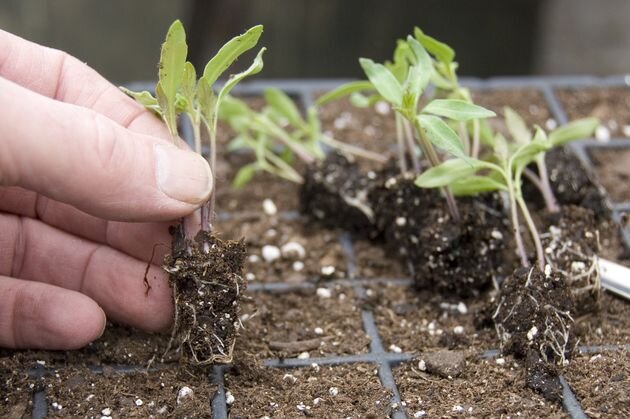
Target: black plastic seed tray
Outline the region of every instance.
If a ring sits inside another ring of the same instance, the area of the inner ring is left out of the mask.
[[[371,339],[368,353],[358,355],[338,356],[304,359],[269,359],[264,363],[271,368],[292,368],[309,367],[314,363],[321,365],[368,363],[377,367],[381,385],[392,393],[391,405],[392,418],[406,418],[392,367],[414,358],[414,354],[390,352],[384,348],[375,321],[373,312],[364,308],[361,313],[363,330]],[[475,90],[488,90],[531,89],[540,91],[545,99],[553,117],[559,125],[568,122],[567,114],[556,94],[557,89],[576,89],[622,87],[630,87],[630,75],[604,78],[582,77],[537,77],[477,79],[463,79],[461,83]],[[259,95],[265,87],[276,87],[299,99],[304,107],[309,106],[317,93],[331,89],[348,80],[270,80],[244,83],[237,87],[236,94],[247,95]],[[339,240],[345,255],[347,278],[328,282],[327,286],[343,285],[352,287],[357,297],[364,297],[366,290],[365,285],[379,283],[397,285],[408,285],[412,281],[407,278],[366,280],[355,275],[357,271],[352,240],[348,233],[340,233]],[[593,166],[589,151],[598,148],[630,148],[630,138],[611,138],[609,142],[603,143],[593,139],[571,143],[571,149],[587,169],[592,170]],[[215,366],[209,380],[219,388],[211,401],[213,419],[226,419],[228,415],[224,384],[224,373],[227,366]],[[565,379],[560,377],[564,388],[563,407],[571,418],[587,418],[585,413]],[[295,285],[282,282],[270,283],[252,282],[249,287],[251,291],[282,293],[301,288],[317,286],[309,283]],[[33,418],[42,418],[46,416],[48,403],[44,389],[33,396]],[[630,350],[630,345],[601,345],[597,346],[580,347],[580,352],[593,354],[614,350]],[[609,202],[615,221],[619,222],[623,212],[630,210],[630,202]],[[626,250],[630,250],[630,230],[620,225]],[[114,368],[123,372],[134,372],[146,366],[119,365]],[[499,355],[499,350],[490,350],[479,354],[483,358],[492,358]],[[150,85],[146,83],[130,83],[128,87],[135,90],[145,89]],[[295,219],[300,215],[291,211],[280,215],[286,219]],[[230,219],[233,214],[220,214],[221,219]],[[34,375],[42,374],[42,370],[33,370]]]

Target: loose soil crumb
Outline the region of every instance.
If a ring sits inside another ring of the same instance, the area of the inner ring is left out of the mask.
[[[576,90],[569,89],[563,90],[558,90],[556,94],[564,107],[570,120],[586,117],[595,117],[599,118],[602,124],[609,132],[611,137],[630,137],[630,131],[624,127],[630,125],[630,89],[621,87],[617,88],[580,89]]]
[[[396,345],[404,352],[421,352],[441,348],[467,350],[475,354],[499,346],[494,329],[486,328],[477,331],[474,324],[476,313],[483,305],[483,301],[464,302],[456,300],[447,300],[430,292],[419,293],[411,287],[387,285],[368,287],[368,297],[365,304],[369,308],[374,310],[377,327],[385,348]]]
[[[243,217],[236,216],[220,225],[228,237],[245,237],[249,255],[245,265],[246,277],[249,281],[301,283],[308,281],[317,282],[346,277],[346,267],[345,258],[339,243],[339,233],[331,230],[323,230],[310,225],[304,218],[289,220],[274,216],[268,216],[262,214]]]
[[[524,387],[525,371],[521,364],[510,358],[501,358],[494,360],[479,360],[469,357],[461,375],[452,379],[438,377],[422,371],[418,360],[407,362],[394,369],[394,374],[408,417],[451,418],[464,416],[468,417],[487,418],[525,417],[568,418],[559,405],[548,402],[541,396]],[[498,364],[499,359],[504,363]]]
[[[46,386],[46,395],[48,406],[48,417],[94,417],[109,416],[119,418],[173,417],[211,418],[210,401],[217,387],[208,383],[207,371],[203,369],[190,370],[179,367],[169,370],[123,374],[108,370],[101,374],[96,374],[85,368],[71,368],[55,370],[51,375],[41,378],[40,382]],[[183,397],[177,402],[179,391],[186,386],[193,391],[191,396]]]
[[[244,329],[240,331],[239,343],[235,351],[235,360],[294,357],[306,351],[310,357],[315,357],[346,354],[357,354],[367,352],[370,340],[363,330],[360,311],[352,289],[336,286],[330,290],[330,296],[310,290],[278,294],[271,294],[263,292],[252,294],[251,299],[243,308],[245,315],[243,319]]]
[[[595,171],[599,180],[606,189],[610,195],[612,200],[618,203],[630,201],[630,189],[628,185],[630,181],[630,149],[601,149],[593,148],[588,150],[593,162]]]
[[[617,351],[594,355],[583,355],[575,358],[566,370],[565,377],[575,393],[577,398],[588,417],[595,418],[617,418],[630,417],[630,351]]]
[[[230,407],[230,419],[267,417],[284,418],[308,416],[324,418],[380,418],[389,417],[391,396],[389,391],[381,387],[377,373],[377,366],[368,364],[355,364],[339,366],[318,366],[295,369],[271,369],[248,364],[237,364],[226,373],[226,388],[235,398]]]

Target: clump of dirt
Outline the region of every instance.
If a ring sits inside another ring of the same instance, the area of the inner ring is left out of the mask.
[[[585,208],[574,206],[563,207],[559,216],[552,220],[547,233],[541,236],[545,252],[546,261],[553,271],[559,272],[566,278],[567,284],[575,299],[575,315],[581,315],[598,309],[600,298],[600,275],[597,255],[600,249],[599,232],[595,225],[593,212]]]
[[[577,343],[574,332],[572,314],[575,309],[574,299],[565,277],[560,271],[553,271],[548,264],[543,272],[536,266],[528,268],[519,268],[501,284],[500,292],[493,300],[493,318],[498,337],[501,342],[504,353],[511,354],[518,358],[525,358],[531,350],[536,351],[542,360],[549,364],[565,364],[574,351]]]
[[[246,251],[243,241],[224,241],[212,234],[202,231],[198,233],[194,241],[185,241],[182,225],[171,229],[173,237],[173,253],[165,258],[164,269],[169,273],[175,301],[175,322],[169,347],[173,347],[188,361],[194,364],[229,363],[232,359],[232,353],[239,324],[239,303],[247,284],[243,277],[243,269]]]
[[[382,186],[373,190],[371,195],[378,228],[383,231],[387,245],[391,252],[401,258],[413,276],[417,289],[434,289],[441,293],[466,297],[476,296],[490,285],[494,275],[501,275],[504,264],[503,255],[507,234],[501,201],[498,195],[486,195],[475,199],[465,198],[457,200],[461,218],[459,222],[453,220],[446,207],[446,203],[437,190],[417,188],[412,175],[389,177]]]
[[[606,194],[603,188],[595,181],[593,176],[577,159],[572,152],[565,148],[556,148],[545,154],[545,161],[549,171],[549,179],[551,188],[558,202],[563,205],[573,205],[591,209],[599,222],[610,219],[610,211],[606,203]],[[542,208],[544,204],[539,191],[526,178],[523,183],[523,193],[527,203],[538,204],[538,208]]]
[[[367,176],[362,173],[353,159],[337,152],[332,152],[325,159],[307,167],[304,176],[304,182],[299,192],[300,200],[300,208],[303,213],[308,215],[326,227],[336,228],[341,227],[355,234],[368,237],[375,237],[378,233],[373,229],[374,213],[368,200],[368,194],[376,177],[376,172],[369,172]]]

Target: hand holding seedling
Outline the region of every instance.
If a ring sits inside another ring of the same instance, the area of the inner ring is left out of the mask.
[[[106,318],[146,330],[168,329],[173,317],[172,298],[165,271],[152,264],[147,275],[152,289],[147,294],[142,280],[148,262],[160,263],[170,244],[167,221],[186,216],[208,200],[213,186],[209,166],[201,156],[173,145],[166,127],[153,115],[91,69],[67,54],[31,43],[0,30],[0,200],[0,346],[61,349],[77,348],[97,338],[103,331]]]

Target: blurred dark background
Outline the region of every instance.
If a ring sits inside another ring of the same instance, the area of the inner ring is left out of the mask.
[[[363,56],[382,61],[390,57],[397,39],[411,32],[414,25],[454,47],[460,64],[460,74],[481,77],[500,75],[561,74],[587,74],[604,75],[627,73],[630,69],[630,1],[624,0],[415,0],[107,0],[0,0],[0,28],[40,43],[68,51],[116,82],[154,79],[160,44],[171,21],[179,17],[187,28],[191,58],[199,67],[229,38],[258,23],[266,25],[261,44],[268,47],[262,78],[330,77],[349,78],[362,76],[356,58]]]

